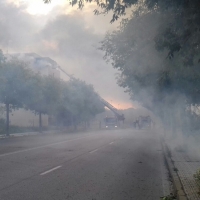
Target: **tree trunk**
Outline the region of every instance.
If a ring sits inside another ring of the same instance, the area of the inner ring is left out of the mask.
[[[73,121],[74,131],[78,130],[77,129],[77,122],[75,117],[73,117]]]
[[[9,103],[6,103],[6,135],[9,136]]]
[[[91,121],[87,120],[87,128],[90,128],[90,122]]]
[[[42,114],[43,113],[39,112],[39,132],[42,132]]]

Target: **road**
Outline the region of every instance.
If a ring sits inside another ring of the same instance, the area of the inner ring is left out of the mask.
[[[76,133],[76,134],[29,136],[5,139],[0,140],[0,199],[3,200],[113,200],[127,200],[131,199],[138,200],[155,200],[164,194],[169,192],[169,184],[166,170],[164,164],[163,154],[158,134],[151,130],[137,130],[125,129],[123,130],[117,130],[99,131],[87,133]]]

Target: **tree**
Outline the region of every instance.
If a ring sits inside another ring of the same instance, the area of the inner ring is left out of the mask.
[[[39,115],[39,125],[40,133],[42,130],[42,114],[45,114],[52,115],[56,112],[60,99],[61,92],[60,89],[60,81],[57,79],[53,77],[49,76],[44,76],[44,77],[39,74],[33,74],[31,79],[27,82],[28,94],[26,100],[26,108],[31,110],[35,112]]]
[[[7,135],[9,135],[9,114],[13,109],[24,108],[33,111],[39,115],[39,127],[42,132],[42,114],[53,115],[57,117],[71,118],[74,122],[75,126],[82,121],[88,121],[98,113],[103,112],[104,108],[100,101],[99,97],[91,85],[87,85],[85,82],[75,79],[68,82],[65,82],[52,76],[44,76],[31,70],[27,68],[27,64],[14,58],[12,58],[6,61],[4,57],[2,52],[0,52],[0,103],[5,104],[6,108],[6,119]]]
[[[169,48],[173,41],[166,44],[163,39],[163,43],[159,42],[158,43],[159,33],[161,34],[162,30],[166,30],[167,24],[163,25],[163,21],[168,21],[169,15],[157,11],[153,12],[150,12],[144,8],[142,14],[133,13],[133,17],[129,20],[122,20],[120,27],[112,33],[108,33],[102,43],[101,50],[105,51],[105,58],[107,62],[111,61],[113,67],[118,69],[120,72],[118,79],[118,84],[123,87],[131,94],[133,99],[141,102],[146,107],[158,113],[167,124],[169,120],[169,116],[173,119],[173,123],[176,123],[174,111],[179,114],[189,106],[189,105],[194,104],[198,105],[200,98],[199,94],[200,88],[200,76],[198,63],[190,65],[183,63],[183,57],[184,48],[179,51],[181,52],[176,52]],[[194,58],[196,54],[191,54],[191,58]],[[163,35],[164,38],[169,37],[169,35]]]
[[[107,62],[111,62],[114,68],[118,69],[121,72],[118,77],[118,84],[123,87],[128,89],[128,90],[134,99],[141,102],[142,101],[144,106],[150,108],[154,98],[155,99],[158,88],[156,87],[158,79],[164,68],[163,63],[165,57],[164,53],[160,53],[156,51],[154,39],[155,35],[160,23],[160,14],[154,14],[148,13],[137,18],[134,13],[131,20],[122,20],[120,26],[117,30],[112,33],[107,33],[104,40],[102,41],[101,50],[105,51],[105,58]]]
[[[1,81],[0,88],[0,102],[6,105],[6,131],[8,136],[9,134],[9,114],[12,110],[13,109],[22,108],[24,104],[24,98],[26,95],[27,90],[26,85],[27,79],[28,81],[31,76],[30,70],[26,69],[26,64],[16,59],[12,59],[2,63],[2,65],[0,69],[0,83]]]
[[[68,82],[61,81],[61,99],[60,103],[58,107],[57,116],[59,120],[59,123],[64,123],[68,125],[73,125],[76,130],[77,125],[81,123],[81,122],[88,123],[95,115],[104,111],[104,107],[102,103],[100,101],[99,97],[91,85],[88,85],[84,82],[77,79],[73,79]]]
[[[110,11],[114,12],[112,17],[111,22],[113,22],[119,18],[120,16],[124,16],[126,13],[126,9],[134,6],[134,10],[135,10],[139,13],[141,13],[141,6],[144,7],[144,6],[149,10],[154,11],[158,11],[156,10],[161,9],[161,11],[167,11],[165,10],[175,11],[177,15],[181,16],[186,19],[187,23],[188,25],[192,26],[194,25],[188,24],[188,22],[195,20],[197,25],[199,17],[199,9],[200,2],[197,0],[167,0],[169,1],[163,0],[122,0],[124,1],[112,0],[103,1],[95,0],[65,0],[67,1],[73,6],[77,4],[80,10],[84,7],[85,3],[88,3],[95,2],[98,8],[94,10],[95,15],[102,14],[106,14]],[[49,3],[54,0],[43,0],[44,3]]]

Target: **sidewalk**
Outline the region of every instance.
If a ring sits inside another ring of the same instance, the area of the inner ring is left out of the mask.
[[[198,194],[198,188],[196,184],[195,180],[193,176],[200,167],[200,151],[193,154],[191,152],[188,148],[190,148],[190,143],[186,144],[188,145],[185,149],[175,148],[170,147],[170,144],[167,144],[168,149],[165,154],[167,154],[167,160],[169,168],[171,168],[170,171],[171,176],[172,176],[175,187],[175,188],[180,195],[178,195],[178,199],[183,200],[181,199],[196,200],[200,200],[200,196]]]
[[[178,169],[177,173],[179,177],[183,187],[184,191],[186,194],[188,199],[191,200],[199,200],[200,198],[197,193],[198,191],[198,189],[193,176],[198,169],[200,169],[200,159],[194,158],[193,158],[186,153],[184,152],[178,152],[174,150],[170,152],[172,156],[171,158],[173,162],[174,160],[174,167]]]

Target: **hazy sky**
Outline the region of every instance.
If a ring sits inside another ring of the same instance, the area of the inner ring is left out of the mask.
[[[6,53],[20,52],[22,53],[33,52],[43,56],[47,56],[53,59],[65,70],[76,77],[94,85],[95,90],[104,98],[114,105],[119,108],[131,107],[132,103],[129,99],[129,95],[123,92],[123,89],[117,86],[115,78],[116,70],[114,70],[110,64],[106,64],[102,58],[104,53],[96,49],[100,46],[99,42],[103,39],[106,32],[113,30],[118,26],[118,22],[110,25],[111,14],[104,16],[96,16],[92,13],[96,6],[89,4],[82,11],[78,10],[76,6],[72,8],[65,0],[52,0],[52,4],[45,4],[40,0],[1,0],[0,7],[0,30],[4,30],[0,32],[0,48]]]

